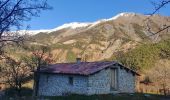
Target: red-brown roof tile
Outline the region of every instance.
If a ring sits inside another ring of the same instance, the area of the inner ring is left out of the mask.
[[[90,75],[95,73],[103,69],[107,68],[112,65],[116,64],[118,62],[114,62],[105,61],[101,62],[88,62],[72,63],[61,63],[50,65],[47,67],[40,70],[40,73],[44,73],[59,74],[69,74],[84,75]],[[133,71],[135,74],[137,73]]]

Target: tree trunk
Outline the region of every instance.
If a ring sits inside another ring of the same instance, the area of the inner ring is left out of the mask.
[[[21,91],[22,87],[21,86],[21,82],[19,82],[18,90],[18,94],[20,98],[22,95],[21,96]]]
[[[163,90],[165,97],[167,95],[166,92],[166,84],[163,84]]]
[[[34,89],[35,87],[35,92],[34,96],[38,96],[39,86],[39,82],[40,74],[39,76],[40,67],[40,63],[41,61],[39,59],[37,69],[35,73],[34,71],[34,76],[35,74],[34,79],[35,86]]]

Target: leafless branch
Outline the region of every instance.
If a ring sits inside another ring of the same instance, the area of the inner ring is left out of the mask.
[[[16,34],[14,35],[14,32],[13,32],[11,32],[11,29],[15,31],[14,29],[19,30],[22,25],[22,22],[30,20],[32,16],[38,17],[37,16],[39,15],[40,11],[50,9],[52,8],[47,4],[47,0],[0,0],[0,51],[2,51],[2,48],[6,45],[10,45],[8,44],[14,43],[18,44],[23,42],[24,39],[22,35]],[[18,33],[18,31],[15,32],[15,33]]]
[[[147,15],[149,15],[146,19],[145,21],[147,21],[148,32],[149,32],[152,34],[147,37],[150,37],[156,35],[165,30],[169,28],[170,28],[170,25],[165,25],[165,27],[161,28],[156,32],[152,32],[150,26],[148,26],[148,23],[151,23],[149,21],[151,17],[163,8],[169,4],[170,4],[170,0],[160,0],[156,1],[153,1],[151,2],[154,7],[154,11],[151,13]]]
[[[157,13],[160,9],[164,7],[170,3],[170,0],[161,0],[157,3],[158,2],[153,2],[152,0],[152,4],[153,4],[155,8],[154,12],[153,12],[149,15],[153,15]]]
[[[163,28],[155,33],[154,33],[151,35],[148,36],[150,37],[154,35],[158,34],[163,31],[169,28],[170,28],[170,26],[167,26]]]

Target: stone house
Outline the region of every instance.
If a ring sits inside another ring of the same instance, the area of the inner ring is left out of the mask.
[[[136,78],[140,75],[136,72],[124,66],[119,63],[113,61],[89,62],[82,62],[78,61],[77,63],[60,63],[52,65],[48,65],[50,66],[44,68],[39,71],[40,75],[39,80],[38,95],[41,96],[58,96],[72,94],[79,94],[88,95],[99,94],[120,93],[133,93],[135,92],[136,84]]]

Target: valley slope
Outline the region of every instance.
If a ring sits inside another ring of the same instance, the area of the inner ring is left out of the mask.
[[[158,42],[163,39],[169,38],[170,32],[170,30],[166,30],[157,35],[149,36],[151,35],[159,30],[166,25],[170,25],[170,17],[168,17],[157,15],[149,16],[140,14],[132,13],[121,13],[116,16],[109,19],[103,19],[95,22],[89,23],[80,23],[76,22],[63,25],[54,29],[49,30],[37,31],[30,31],[31,34],[34,34],[30,37],[36,41],[30,43],[30,44],[35,45],[48,45],[52,48],[52,52],[54,56],[55,61],[58,62],[73,62],[77,56],[81,56],[84,61],[97,61],[109,59],[113,57],[118,52],[126,52],[131,49],[135,48],[138,45],[145,43],[153,43]]]

